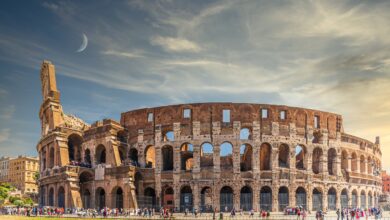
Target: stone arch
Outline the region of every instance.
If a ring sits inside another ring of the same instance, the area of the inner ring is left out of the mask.
[[[131,147],[128,153],[128,157],[130,161],[131,164],[137,166],[138,166],[138,150],[136,148],[132,147],[132,149]]]
[[[337,153],[335,148],[329,148],[328,151],[327,160],[328,170],[328,174],[331,175],[337,175]]]
[[[105,146],[103,144],[99,144],[96,148],[95,156],[95,160],[96,164],[103,164],[107,163],[107,155]]]
[[[296,169],[303,170],[305,170],[307,166],[306,162],[307,162],[306,158],[307,152],[306,146],[299,144],[300,145],[296,145],[295,150],[295,155],[296,163],[295,165]]]
[[[192,190],[190,186],[186,185],[187,186],[183,186],[180,191],[180,210],[183,211],[187,210],[192,211],[193,207],[193,197]]]
[[[358,196],[357,191],[356,189],[353,189],[351,194],[352,196],[351,200],[351,204],[352,208],[357,208],[358,201],[357,203]]]
[[[214,166],[213,159],[213,145],[210,143],[206,142],[201,145],[200,154],[200,167],[203,168],[212,167]]]
[[[162,195],[163,199],[162,200],[163,204],[163,207],[166,208],[174,208],[174,191],[172,187],[167,187],[162,190],[163,197]]]
[[[279,146],[278,153],[278,163],[279,167],[284,168],[289,168],[289,163],[290,153],[289,146],[286,144],[282,144]]]
[[[103,209],[106,205],[105,206],[106,202],[106,194],[104,189],[100,187],[99,186],[96,190],[95,195],[95,202],[96,204],[95,205],[97,209],[98,207],[98,211],[99,210]]]
[[[322,201],[322,195],[323,197],[322,191],[321,189],[316,187],[316,188],[313,189],[312,198],[312,210],[315,211],[322,210],[323,206]]]
[[[57,205],[58,203],[57,207],[62,208],[66,208],[65,205],[65,192],[64,187],[60,186],[58,189],[58,193],[57,198],[58,200]]]
[[[144,199],[145,201],[142,207],[143,207],[149,208],[156,207],[156,193],[154,189],[150,187],[147,187],[144,191]]]
[[[52,186],[49,190],[48,199],[48,205],[51,206],[55,206],[54,201],[54,196],[55,196],[54,192],[54,188]]]
[[[91,157],[91,153],[90,149],[86,149],[84,152],[84,161],[87,165],[91,165],[92,164]]]
[[[360,208],[364,208],[363,209],[367,208],[366,201],[366,195],[365,190],[361,190],[360,195]]]
[[[117,186],[113,188],[111,192],[112,198],[112,206],[113,208],[117,208],[119,209],[123,208],[123,205],[124,193],[122,188],[118,186]]]
[[[69,161],[71,162],[75,161],[77,162],[81,162],[81,152],[82,144],[83,140],[81,136],[77,134],[72,134],[68,136],[68,151]]]
[[[244,211],[250,211],[253,207],[252,200],[253,202],[253,195],[252,188],[249,186],[245,186],[241,188],[240,193],[240,201],[241,209]]]
[[[320,174],[318,173],[322,172],[322,168],[323,158],[323,152],[321,148],[317,147],[315,148],[314,148],[312,156],[312,170],[314,174]]]
[[[271,211],[272,209],[272,191],[271,187],[267,186],[263,186],[260,191],[260,209],[262,210]]]
[[[373,171],[372,167],[373,161],[372,161],[370,156],[368,156],[367,161],[367,174],[371,174],[369,175],[373,174],[372,169]]]
[[[247,140],[251,139],[251,130],[248,128],[241,128],[240,133],[240,140]]]
[[[327,197],[328,199],[328,210],[336,210],[337,192],[335,188],[334,187],[330,187],[328,191]]]
[[[351,171],[353,172],[357,172],[358,165],[357,162],[357,156],[356,152],[353,152],[351,156]]]
[[[278,193],[278,197],[279,211],[284,211],[287,206],[288,208],[289,204],[289,191],[287,187],[286,186],[282,186],[281,188],[280,186]]]
[[[365,159],[364,155],[361,155],[360,158],[360,173],[365,173],[366,172],[366,168]]]
[[[50,147],[49,154],[49,168],[53,168],[54,167],[55,159],[55,152],[54,147]]]
[[[192,170],[194,165],[193,154],[194,152],[193,145],[189,143],[185,143],[181,145],[180,152],[181,166],[181,170],[185,170],[188,171]]]
[[[170,141],[174,141],[174,132],[171,130],[167,131],[163,134],[163,141],[165,142]]]
[[[234,193],[233,189],[229,186],[225,186],[221,188],[220,193],[220,211],[223,211],[228,212],[232,210],[234,202],[233,197]]]
[[[205,186],[207,187],[203,187],[201,191],[201,204],[200,208],[202,211],[203,212],[208,212],[213,211],[213,196],[211,187]]]
[[[155,168],[156,163],[155,158],[156,154],[155,153],[155,147],[152,145],[150,145],[145,148],[145,168]]]
[[[271,164],[272,148],[270,144],[268,143],[262,143],[260,147],[260,170],[271,170]]]
[[[221,169],[232,169],[233,167],[233,145],[229,142],[223,142],[220,146],[220,165]]]
[[[296,192],[296,196],[295,194],[296,200],[296,205],[303,208],[303,209],[307,210],[307,195],[306,191],[304,187],[300,186],[301,187],[297,187]]]
[[[247,171],[252,170],[253,153],[253,149],[251,145],[247,144],[242,144],[240,148],[240,171],[243,172]]]
[[[161,153],[162,165],[163,171],[172,171],[173,169],[173,159],[174,161],[173,152],[173,147],[169,145],[164,145],[166,146],[162,147],[162,155]]]
[[[349,194],[347,189],[345,188],[341,191],[340,198],[341,208],[347,208],[348,206],[348,201],[349,199],[348,196],[349,198],[348,194]]]
[[[345,171],[347,171],[349,169],[348,164],[348,154],[346,150],[343,150],[341,156],[341,169]]]

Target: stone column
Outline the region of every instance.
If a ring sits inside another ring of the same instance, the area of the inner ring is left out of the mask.
[[[313,203],[312,199],[313,193],[312,195],[313,191],[312,187],[308,187],[307,192],[307,209],[311,211],[313,210]]]
[[[195,173],[196,173],[200,172],[200,155],[201,151],[200,146],[199,144],[194,144],[193,147],[193,159],[194,163],[192,172]]]
[[[337,154],[336,163],[336,174],[337,176],[341,176],[342,175],[341,170],[341,155],[343,154],[339,153]]]
[[[357,207],[361,207],[361,195],[358,190],[357,197]]]
[[[240,151],[241,145],[240,147],[239,142],[235,141],[237,142],[231,144],[233,144],[233,150],[232,148],[233,153],[232,157],[233,161],[233,170],[234,174],[240,175],[240,168],[241,156]]]
[[[260,185],[258,182],[257,184],[255,183],[255,184],[251,186],[253,186],[252,191],[252,198],[253,198],[252,200],[253,208],[255,211],[259,211],[260,209],[260,204],[259,206],[260,197],[259,199],[260,193]]]
[[[214,167],[214,173],[216,174],[221,172],[220,165],[220,144],[218,143],[214,143],[213,161]]]
[[[279,206],[278,197],[279,189],[278,185],[274,185],[272,188],[272,212],[276,212],[279,211]]]
[[[240,188],[236,187],[234,187],[233,190],[234,190],[233,195],[233,201],[234,205],[233,203],[234,206],[233,207],[237,210],[239,210],[241,208],[240,201]]]
[[[350,172],[352,169],[352,156],[348,154],[347,158],[348,157],[347,159],[348,161],[348,169],[346,169]]]
[[[327,191],[325,188],[324,191],[322,195],[322,200],[323,206],[322,204],[323,208],[322,206],[323,211],[328,209],[328,196]]]
[[[220,210],[220,186],[216,185],[214,185],[213,187],[212,185],[213,201],[213,208],[216,208],[218,212],[219,211],[223,211],[224,210]]]
[[[326,175],[330,174],[328,172],[328,151],[324,151],[323,153],[320,173],[324,174],[322,175]]]
[[[307,155],[304,156],[308,158],[305,158],[305,159],[307,162],[306,166],[307,164],[306,170],[310,172],[308,173],[312,173],[313,169],[312,168],[313,150],[310,148],[306,147],[307,151]]]
[[[341,210],[341,191],[340,190],[336,190],[336,210],[339,209]]]
[[[193,202],[194,208],[197,208],[195,209],[199,210],[200,204],[200,194],[199,187],[198,183],[194,183],[192,190],[193,198]]]
[[[356,173],[360,173],[360,158],[361,157],[357,156],[356,161],[357,166],[356,167]]]

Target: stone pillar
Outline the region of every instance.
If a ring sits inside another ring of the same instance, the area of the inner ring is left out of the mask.
[[[321,168],[320,173],[322,173],[323,175],[327,175],[329,174],[328,171],[328,151],[324,151],[323,153],[321,165],[320,170]]]
[[[254,212],[259,211],[260,211],[260,205],[259,203],[260,199],[259,195],[260,197],[260,184],[258,183],[259,184],[254,184],[252,190],[252,195],[253,201],[252,199],[253,209],[256,211]]]
[[[312,195],[313,191],[312,187],[308,187],[307,192],[307,209],[311,211],[313,210],[313,206]]]
[[[341,210],[341,191],[340,190],[336,190],[336,210],[339,209]]]
[[[322,207],[323,205],[322,210],[324,211],[328,209],[328,196],[327,191],[325,188],[324,191],[322,195],[322,202],[323,204]]]
[[[357,207],[361,207],[361,195],[358,190],[357,197]]]
[[[307,148],[307,158],[304,159],[307,161],[307,165],[306,170],[310,171],[311,174],[313,170],[312,167],[313,152],[312,148]],[[305,156],[306,158],[306,155]]]
[[[290,184],[289,191],[289,206],[291,207],[295,207],[296,205],[296,193],[294,189],[296,189],[296,187],[295,186],[291,186]]]
[[[220,165],[220,145],[221,144],[217,143],[212,144],[214,145],[213,159],[214,171],[215,175],[217,173],[219,174],[221,172]]]
[[[200,206],[201,205],[200,202],[201,202],[200,199],[200,194],[199,187],[198,183],[194,183],[192,190],[193,197],[193,201],[194,209],[195,207],[198,211]]]
[[[174,184],[174,207],[178,210],[180,210],[180,190],[181,186],[178,184]]]
[[[59,164],[60,166],[64,166],[69,164],[69,156],[67,142],[65,141],[57,140],[57,144],[59,147],[59,151],[60,155],[59,160],[60,158]],[[46,162],[48,163],[48,159]],[[48,167],[47,165],[46,167]]]
[[[219,211],[223,211],[224,210],[220,210],[220,186],[216,185],[215,184],[212,188],[213,198],[213,208],[216,208],[218,212]]]
[[[360,173],[360,158],[361,157],[357,156],[356,161],[357,166],[356,167],[356,173]]]
[[[138,155],[138,163],[142,166],[140,167],[145,167],[146,165],[145,156],[145,148],[143,145],[143,137],[144,133],[142,129],[139,129],[138,132],[137,145]]]
[[[278,185],[274,185],[272,188],[272,212],[276,212],[279,211],[279,206],[278,197],[279,189]]]
[[[347,157],[348,163],[348,167],[347,171],[350,172],[352,169],[352,156],[348,154],[348,159]]]
[[[240,201],[240,188],[238,187],[234,187],[233,190],[234,190],[233,195],[233,205],[234,205],[233,207],[237,210],[239,210],[241,208]]]
[[[336,175],[338,176],[342,176],[341,169],[341,160],[342,154],[340,153],[337,154],[336,163]]]
[[[240,150],[241,146],[240,146],[237,141],[236,143],[232,143],[233,145],[233,150],[232,148],[233,153],[232,157],[233,161],[233,170],[234,174],[240,175],[240,167],[241,157]]]
[[[199,144],[194,144],[193,147],[193,159],[194,163],[192,172],[195,173],[199,173],[200,171],[200,155],[201,151],[200,146]]]

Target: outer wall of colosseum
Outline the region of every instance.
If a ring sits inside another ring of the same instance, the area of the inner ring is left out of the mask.
[[[367,207],[376,205],[381,191],[381,179],[378,174],[381,168],[381,154],[378,137],[375,143],[344,133],[342,116],[336,114],[306,109],[275,105],[228,103],[206,103],[179,105],[142,109],[122,113],[120,123],[107,119],[89,125],[76,117],[64,114],[60,100],[60,92],[57,90],[54,65],[47,61],[42,64],[41,76],[43,99],[39,115],[41,122],[42,136],[37,146],[41,165],[40,180],[40,206],[99,208],[107,206],[115,208],[160,207],[175,208],[179,210],[198,208],[204,211],[232,209],[263,209],[275,211],[283,210],[287,206],[302,206],[310,210],[334,210],[341,207]]]
[[[193,206],[204,210],[211,206],[218,209],[234,208],[283,210],[283,207],[301,205],[311,210],[320,209],[334,209],[347,206],[367,207],[375,205],[381,189],[381,178],[376,175],[381,166],[381,154],[379,145],[344,133],[340,115],[319,111],[283,106],[252,104],[212,103],[179,105],[137,110],[121,114],[121,123],[128,132],[129,158],[137,158],[140,166],[136,174],[137,195],[148,194],[151,189],[155,192],[157,204],[170,205],[182,210]]]

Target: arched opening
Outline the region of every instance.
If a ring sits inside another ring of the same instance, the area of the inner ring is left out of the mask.
[[[347,208],[348,206],[348,193],[347,189],[343,189],[341,193],[340,199],[341,203],[341,208],[344,209],[342,208]]]
[[[54,149],[52,146],[49,151],[49,167],[52,168],[54,167],[54,157],[55,159]]]
[[[120,160],[122,164],[126,158],[126,148],[123,146],[119,146],[118,149]]]
[[[95,158],[96,164],[105,164],[107,162],[106,157],[106,149],[104,145],[100,144],[101,145],[98,145],[95,151],[96,151],[95,156],[96,154]]]
[[[201,168],[204,168],[213,167],[213,145],[209,143],[203,143],[201,146],[200,164]]]
[[[305,170],[306,168],[306,155],[307,151],[305,146],[301,145],[297,145],[295,149],[296,168],[297,169],[301,170]]]
[[[260,209],[262,210],[271,211],[272,209],[272,189],[270,188],[271,187],[265,186],[261,188],[260,193]]]
[[[193,201],[192,190],[190,186],[185,186],[181,189],[180,194],[180,210],[183,211],[187,210],[192,211],[193,207]]]
[[[322,156],[323,154],[322,149],[317,147],[317,148],[314,149],[312,157],[312,170],[314,174],[318,174],[322,171],[321,167],[322,163]]]
[[[271,168],[271,149],[272,149],[269,143],[263,143],[260,147],[260,170],[270,170]]]
[[[96,189],[95,198],[96,206],[98,209],[99,210],[103,209],[106,205],[105,204],[105,191],[104,189],[99,187],[99,188]]]
[[[335,189],[336,188],[331,187],[328,191],[328,209],[331,210],[336,210],[336,199],[337,193]]]
[[[322,193],[319,189],[315,188],[313,191],[312,202],[313,211],[317,211],[322,210],[323,205],[322,202]]]
[[[367,208],[366,201],[366,194],[364,190],[362,190],[360,196],[360,208],[364,209]]]
[[[252,203],[253,199],[252,190],[249,186],[245,186],[241,188],[240,195],[240,201],[241,209],[244,211],[249,211],[251,210],[253,206]]]
[[[90,202],[91,198],[91,194],[89,190],[87,188],[82,194],[82,198],[83,208],[87,209],[92,208]]]
[[[343,152],[342,150],[341,161],[341,169],[345,171],[347,171],[349,169],[348,166],[348,153],[344,150]]]
[[[279,207],[279,211],[284,211],[285,209],[289,204],[289,192],[287,187],[284,186],[279,188],[278,197]]]
[[[298,207],[302,207],[303,209],[307,210],[307,199],[306,190],[302,187],[298,187],[296,191],[296,203]]]
[[[212,190],[210,187],[204,187],[201,191],[201,204],[200,208],[202,212],[209,212],[213,211],[213,207]]]
[[[289,157],[290,153],[289,152],[289,146],[285,144],[281,144],[279,147],[278,157],[278,161],[279,167],[284,168],[288,168],[289,166]]]
[[[65,205],[65,191],[63,187],[60,187],[58,190],[58,207],[62,208],[66,208]]]
[[[46,196],[46,191],[44,186],[42,186],[41,185],[39,194],[40,196],[40,206],[44,206],[48,205],[46,203],[46,198],[45,200]]]
[[[225,142],[221,144],[220,149],[220,165],[221,169],[232,169],[233,167],[233,158],[232,154],[233,152],[233,148],[232,144],[228,142]]]
[[[193,145],[188,143],[184,143],[181,147],[180,151],[181,165],[181,170],[189,171],[192,170],[194,164],[193,163]]]
[[[126,132],[122,130],[123,131],[118,131],[117,136],[117,140],[122,143],[127,143],[127,136]]]
[[[370,208],[374,206],[373,204],[372,193],[373,192],[369,191],[368,196],[368,208]]]
[[[169,209],[174,208],[174,201],[173,194],[174,196],[174,191],[172,187],[169,187],[162,191],[163,195],[163,206],[164,208],[168,208]]]
[[[93,174],[89,172],[85,171],[79,175],[80,196],[81,195],[82,197],[82,203],[84,208],[92,208],[92,204],[90,204],[91,196],[90,190],[88,189],[92,188],[92,185],[94,178]]]
[[[367,174],[373,174],[372,170],[374,170],[372,168],[373,164],[373,160],[372,162],[371,157],[368,157],[367,160]]]
[[[86,149],[84,152],[84,161],[87,165],[91,165],[92,164],[91,157],[91,153],[89,149]]]
[[[68,148],[69,160],[71,163],[74,162],[81,162],[81,154],[82,138],[80,135],[75,134],[71,134],[68,138]]]
[[[163,136],[163,140],[164,142],[169,141],[174,141],[174,132],[172,131],[167,131]]]
[[[360,158],[360,171],[361,173],[365,173],[366,171],[366,166],[365,159],[364,155],[361,155]]]
[[[247,144],[242,144],[240,148],[240,171],[243,172],[247,171],[252,170],[252,160],[253,150],[251,145]]]
[[[232,188],[228,186],[225,186],[221,188],[220,193],[220,210],[226,212],[228,212],[232,210],[233,206],[233,190]]]
[[[51,188],[50,187],[49,192],[48,205],[50,206],[54,206],[54,190],[55,189]]]
[[[249,140],[251,138],[251,134],[250,129],[246,128],[242,128],[240,131],[240,139],[243,140]]]
[[[128,157],[130,161],[130,163],[134,166],[138,166],[138,152],[136,148],[130,148],[128,155]]]
[[[156,194],[154,189],[150,187],[149,187],[144,190],[144,198],[145,202],[144,202],[142,207],[151,208],[155,208],[156,206]]]
[[[357,208],[357,192],[358,191],[354,190],[352,192],[352,203],[351,201],[352,208]]]
[[[162,155],[163,171],[172,171],[173,169],[173,150],[172,146],[167,145],[162,148]]]
[[[337,153],[335,149],[334,148],[330,148],[328,151],[328,155],[327,159],[328,165],[328,171],[329,175],[337,175]]]
[[[112,194],[114,198],[113,199],[113,207],[116,208],[120,209],[123,208],[123,191],[121,187],[115,187],[113,190]]]
[[[46,150],[43,150],[41,156],[40,155],[41,161],[41,169],[42,171],[46,170],[47,166],[46,168],[46,161],[47,163],[46,158]]]
[[[148,146],[145,150],[145,168],[155,168],[155,147],[152,145]]]
[[[357,172],[357,166],[358,168],[357,161],[357,156],[355,152],[353,152],[352,155],[351,164],[351,168],[352,172]]]

